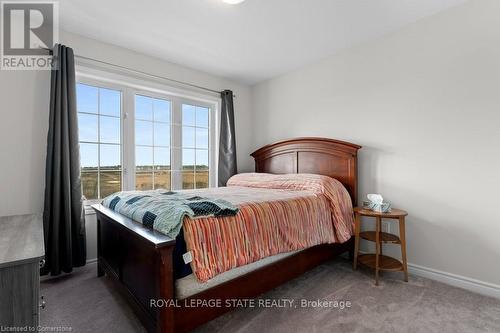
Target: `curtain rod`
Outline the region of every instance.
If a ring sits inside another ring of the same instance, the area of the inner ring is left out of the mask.
[[[220,95],[222,91],[219,91],[201,86],[181,81],[162,76],[157,75],[138,70],[100,60],[93,58],[78,55],[74,54],[75,58],[92,61],[124,70],[137,74],[148,76],[154,78],[164,80],[183,85],[206,91]],[[39,47],[52,53],[53,51],[51,48]],[[237,97],[234,95],[233,93],[233,97]]]

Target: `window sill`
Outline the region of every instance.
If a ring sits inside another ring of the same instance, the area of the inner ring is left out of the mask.
[[[83,202],[85,213],[85,215],[95,215],[95,211],[90,207],[95,204],[98,204],[102,201],[97,199],[95,200],[86,200]]]

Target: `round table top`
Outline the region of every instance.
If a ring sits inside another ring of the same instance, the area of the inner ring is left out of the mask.
[[[390,212],[385,213],[373,211],[362,207],[357,207],[353,210],[357,213],[358,213],[363,216],[383,217],[386,218],[396,218],[406,216],[409,214],[406,211],[399,209],[392,208]]]

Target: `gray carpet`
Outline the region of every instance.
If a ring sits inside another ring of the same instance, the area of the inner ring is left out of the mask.
[[[264,295],[263,299],[294,299],[296,304],[302,300],[342,300],[352,302],[352,307],[341,310],[336,308],[244,308],[233,311],[199,328],[195,332],[309,332],[453,332],[500,332],[500,300],[486,297],[426,279],[411,276],[408,283],[403,282],[399,273],[383,274],[380,287],[373,286],[372,272],[368,270],[352,271],[350,263],[341,258],[320,266],[298,278]],[[74,332],[144,332],[144,328],[107,278],[96,278],[96,264],[91,264],[66,276],[42,281],[42,292],[47,302],[47,307],[42,313],[41,326],[70,326]]]

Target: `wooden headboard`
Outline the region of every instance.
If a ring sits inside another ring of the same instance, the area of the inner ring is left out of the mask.
[[[250,154],[255,160],[255,172],[280,174],[295,173],[307,173],[325,175],[339,180],[347,189],[351,196],[354,205],[356,205],[357,199],[357,151],[362,147],[355,144],[332,139],[320,138],[309,138],[298,138],[286,140],[265,146]]]

